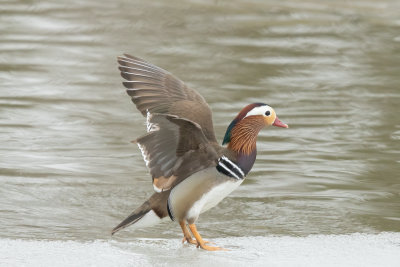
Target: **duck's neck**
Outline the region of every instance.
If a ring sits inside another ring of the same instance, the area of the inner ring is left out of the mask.
[[[234,152],[236,156],[236,162],[246,175],[251,169],[255,161],[257,152],[256,146],[256,142],[259,131],[263,128],[265,124],[262,120],[255,118],[248,117],[240,121],[233,126],[230,130],[230,134],[229,139],[228,148]]]

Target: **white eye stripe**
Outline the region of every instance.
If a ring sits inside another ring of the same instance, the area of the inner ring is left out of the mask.
[[[257,115],[261,115],[265,116],[266,112],[269,111],[271,115],[273,110],[270,106],[266,105],[264,106],[259,106],[254,108],[248,112],[244,118],[248,117],[249,116]]]

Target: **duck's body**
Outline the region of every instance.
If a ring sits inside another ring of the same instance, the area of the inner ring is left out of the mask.
[[[153,185],[156,192],[127,218],[112,230],[112,234],[132,224],[140,227],[154,224],[169,217],[174,221],[178,221],[184,234],[184,241],[195,244],[207,250],[217,250],[221,248],[205,245],[194,224],[201,213],[208,210],[216,205],[241,184],[252,167],[256,157],[256,140],[258,133],[263,127],[271,125],[288,127],[277,118],[274,110],[266,104],[260,103],[251,104],[245,107],[230,124],[225,135],[223,143],[229,146],[223,147],[217,144],[213,128],[211,110],[202,96],[171,74],[153,65],[135,57],[127,55],[117,58],[120,65],[121,75],[128,81],[124,82],[128,93],[137,107],[147,118],[147,134],[135,140],[141,151],[145,162],[153,178]],[[187,225],[195,238],[195,242],[188,230]]]
[[[172,189],[168,201],[169,215],[175,220],[180,221],[185,220],[188,224],[192,224],[196,221],[200,214],[215,206],[224,198],[234,190],[242,183],[244,179],[237,179],[229,177],[217,171],[216,168],[211,167],[198,172],[189,177]]]

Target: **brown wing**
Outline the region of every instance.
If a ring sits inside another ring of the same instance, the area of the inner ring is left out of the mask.
[[[149,132],[145,135],[137,139],[136,142],[141,150],[143,157],[152,176],[154,189],[159,192],[171,189],[177,184],[194,173],[208,167],[215,166],[220,155],[217,151],[217,147],[210,143],[203,133],[201,127],[196,123],[186,119],[171,115],[159,114],[152,114],[148,119],[148,126]]]
[[[210,108],[202,96],[192,89],[187,86],[179,79],[170,73],[141,59],[126,54],[123,56],[118,57],[119,68],[121,72],[121,76],[127,80],[122,84],[127,88],[127,92],[138,109],[145,117],[148,114],[168,114],[175,115],[181,118],[185,118],[199,124],[209,142],[216,142],[212,121],[212,114]]]

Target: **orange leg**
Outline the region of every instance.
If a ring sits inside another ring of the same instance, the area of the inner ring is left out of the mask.
[[[208,246],[204,244],[209,243],[206,241],[204,241],[198,232],[196,227],[195,224],[189,224],[189,227],[193,235],[197,241],[197,247],[201,247],[203,249],[210,251],[225,250],[226,252],[226,249],[219,247]]]
[[[179,223],[182,229],[184,236],[183,240],[182,238],[182,243],[186,242],[185,241],[191,244],[197,244],[196,240],[193,240],[191,235],[187,228],[186,223],[184,221],[180,221]]]

